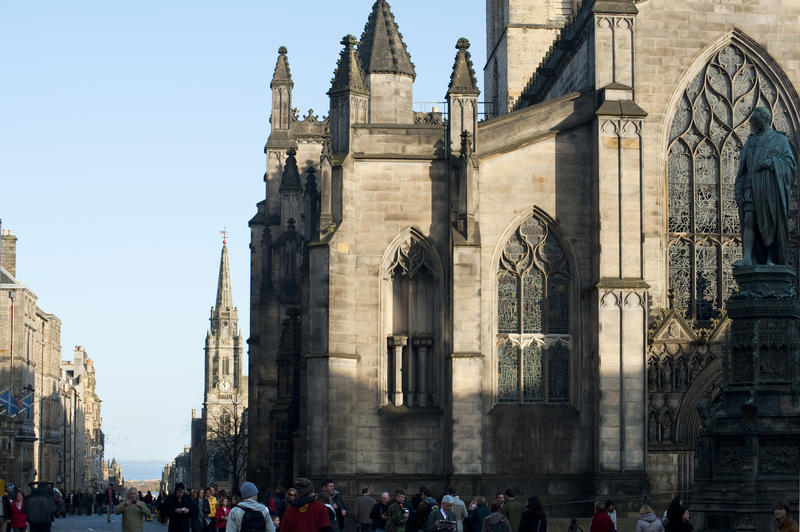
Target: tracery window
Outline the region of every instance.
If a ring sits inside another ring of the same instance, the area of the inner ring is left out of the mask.
[[[789,111],[788,100],[779,83],[769,74],[746,48],[737,42],[731,42],[712,56],[684,90],[670,128],[668,154],[668,231],[670,241],[668,251],[669,282],[673,308],[684,311],[687,318],[703,322],[714,318],[737,284],[731,273],[733,263],[741,258],[741,247],[738,211],[734,196],[734,183],[739,164],[739,154],[750,133],[749,121],[756,106],[768,106],[773,112],[773,127],[794,137],[795,131]],[[797,191],[790,206],[790,248],[797,249]],[[796,264],[796,251],[791,256],[792,264]]]
[[[421,234],[412,229],[405,239],[390,254],[384,277],[386,284],[386,300],[391,304],[386,308],[387,390],[387,401],[395,406],[426,407],[435,405],[438,400],[437,382],[438,376],[437,356],[440,333],[440,289],[441,267],[434,250]]]
[[[498,403],[568,403],[570,398],[570,362],[572,343],[570,332],[570,272],[566,253],[558,238],[550,229],[546,222],[534,215],[521,224],[507,241],[502,251],[497,276],[497,313],[498,317],[496,342],[498,366],[497,399]]]

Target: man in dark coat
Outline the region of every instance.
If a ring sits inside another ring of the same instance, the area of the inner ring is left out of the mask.
[[[340,530],[344,528],[344,523],[347,512],[347,508],[344,503],[340,492],[335,489],[334,481],[329,479],[328,479],[323,482],[323,491],[327,493],[331,500],[331,507],[333,508],[336,515],[336,524]]]
[[[164,515],[169,518],[168,532],[190,532],[191,526],[191,509],[193,505],[191,498],[185,491],[185,487],[183,483],[176,483],[174,493],[169,495],[164,502]]]
[[[57,509],[52,495],[45,487],[38,487],[34,489],[29,497],[25,499],[25,508],[30,526],[30,532],[50,532],[51,524]]]

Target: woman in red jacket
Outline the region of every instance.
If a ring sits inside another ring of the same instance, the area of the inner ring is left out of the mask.
[[[18,491],[10,505],[10,526],[14,532],[25,532],[27,525],[27,515],[25,511],[24,496],[23,491]]]
[[[227,525],[228,515],[230,511],[229,501],[227,497],[223,497],[220,506],[217,508],[215,517],[217,530],[225,530]]]

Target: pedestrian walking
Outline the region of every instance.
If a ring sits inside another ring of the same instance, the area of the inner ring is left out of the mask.
[[[286,494],[286,498],[280,502],[278,509],[278,516],[282,519],[285,512],[287,508],[291,501],[295,501],[299,498],[296,489],[293,487],[287,490]]]
[[[370,492],[368,487],[364,487],[360,496],[356,498],[354,506],[354,518],[358,527],[358,532],[372,532],[372,523],[371,512],[376,503],[375,499],[370,496]]]
[[[258,489],[252,482],[244,482],[239,490],[243,500],[229,511],[226,527],[226,532],[275,532],[274,525],[270,516],[269,509],[264,505],[257,501]]]
[[[428,518],[426,528],[426,532],[456,532],[456,518],[453,512],[454,497],[451,495],[445,495],[442,499],[441,507],[431,512]]]
[[[395,497],[389,505],[387,512],[387,525],[386,532],[403,532],[409,515],[409,511],[404,506],[406,496],[404,490],[398,488],[395,493]]]
[[[114,508],[117,502],[117,496],[113,487],[110,483],[106,490],[105,495],[105,499],[107,518],[107,522],[111,522],[111,516],[114,510]]]
[[[595,513],[591,521],[590,528],[590,532],[612,532],[615,530],[612,521],[605,508],[605,504],[600,501],[595,502]]]
[[[129,488],[126,499],[115,508],[115,514],[122,514],[122,532],[143,532],[143,519],[152,515],[150,509],[143,501],[138,498],[139,494],[135,488]]]
[[[315,500],[313,484],[309,479],[301,477],[296,480],[294,489],[296,493],[296,498],[287,497],[289,502],[281,520],[281,532],[331,532],[332,526],[325,505]]]
[[[505,491],[505,502],[500,512],[507,518],[513,532],[518,532],[523,512],[521,504],[514,496],[514,491],[510,488]]]
[[[547,528],[547,523],[545,513],[542,505],[538,497],[533,496],[528,499],[526,511],[522,515],[520,523],[519,532],[546,532]]]
[[[13,532],[25,532],[28,525],[28,519],[25,506],[25,498],[22,491],[18,491],[15,495],[13,500],[10,505],[9,519],[11,528]]]
[[[373,530],[376,532],[385,532],[387,519],[388,505],[390,496],[388,492],[383,492],[380,497],[380,501],[376,502],[370,513],[370,517],[372,520]]]
[[[214,532],[216,529],[216,515],[218,504],[216,497],[214,497],[211,490],[215,488],[210,488],[205,491],[205,496],[208,506],[208,510],[206,516],[206,526],[205,528],[206,532]]]
[[[340,492],[335,489],[334,480],[328,479],[323,482],[323,490],[331,499],[331,505],[336,515],[336,524],[340,530],[344,528],[344,522],[347,515],[347,508],[344,503]]]
[[[198,489],[196,490],[192,490],[192,532],[205,532],[206,526],[210,520],[208,517],[208,502],[205,498],[205,493],[203,489]]]
[[[662,522],[657,517],[650,506],[646,505],[641,505],[639,519],[637,523],[636,532],[664,532],[664,528]]]
[[[45,487],[39,486],[32,491],[30,496],[25,501],[25,512],[27,516],[30,532],[50,532],[52,522],[56,513],[57,509],[53,496]]]
[[[230,508],[229,501],[228,497],[222,497],[220,504],[217,508],[215,516],[215,522],[217,530],[222,531],[226,529]]]
[[[509,521],[501,512],[502,508],[502,504],[499,500],[491,501],[489,508],[491,513],[483,520],[482,528],[482,532],[511,532],[511,527]]]
[[[468,516],[468,511],[464,502],[460,498],[455,488],[451,487],[448,490],[448,494],[453,497],[452,510],[453,516],[456,522],[456,532],[464,532],[464,527],[463,522]]]
[[[791,516],[791,512],[788,501],[784,500],[780,500],[774,503],[773,508],[775,519],[775,530],[779,532],[798,532],[798,523],[792,520]]]
[[[617,528],[617,514],[615,509],[615,505],[613,500],[605,500],[605,509],[607,513],[611,519],[613,523],[615,531]]]
[[[165,500],[164,505],[164,515],[169,519],[168,528],[168,532],[190,532],[191,528],[191,512],[192,504],[191,497],[186,493],[184,484],[179,482],[175,486],[174,493],[169,495]]]
[[[86,513],[87,516],[91,516],[93,512],[94,501],[94,497],[93,497],[91,492],[87,489],[84,495],[84,499],[83,500]]]

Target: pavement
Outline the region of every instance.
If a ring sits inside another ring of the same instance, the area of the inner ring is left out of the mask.
[[[56,519],[53,523],[51,532],[121,532],[122,527],[121,525],[122,515],[112,515],[110,524],[108,524],[106,514],[89,516],[83,515],[70,516]],[[166,532],[166,527],[160,524],[156,519],[152,521],[144,521],[144,528],[143,532]]]

